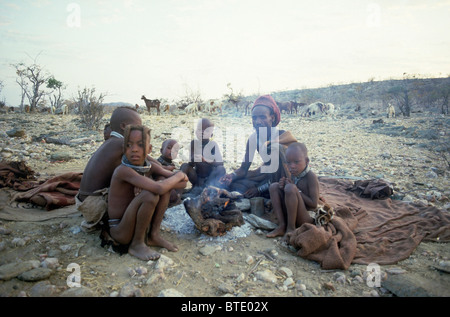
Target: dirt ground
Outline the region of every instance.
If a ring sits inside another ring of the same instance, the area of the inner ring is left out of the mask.
[[[319,296],[323,297],[398,296],[414,296],[415,293],[399,293],[396,288],[384,284],[393,275],[407,277],[409,281],[418,281],[428,296],[450,296],[450,280],[449,275],[450,247],[448,243],[421,243],[409,258],[397,264],[381,266],[381,285],[372,285],[368,277],[370,272],[367,266],[353,264],[347,271],[323,271],[317,263],[299,258],[293,249],[282,242],[280,238],[270,239],[265,237],[266,231],[252,228],[248,236],[228,240],[207,238],[199,233],[180,234],[168,228],[163,228],[162,236],[178,245],[179,252],[158,249],[167,261],[163,263],[142,261],[127,254],[120,255],[100,246],[99,234],[80,231],[81,215],[75,212],[65,217],[36,222],[0,220],[0,268],[4,264],[34,260],[42,263],[45,259],[56,258],[57,262],[50,276],[35,282],[24,281],[17,277],[0,281],[0,296],[58,296],[70,294],[68,280],[75,272],[71,267],[78,266],[83,292],[75,296],[170,296],[164,291],[176,289],[178,296],[197,297],[229,296],[248,297],[276,297]],[[448,173],[441,155],[429,147],[407,145],[413,143],[417,145],[426,144],[426,140],[373,132],[370,118],[354,120],[341,117],[336,119],[303,120],[299,118],[287,118],[283,128],[293,130],[309,145],[314,168],[318,175],[332,172],[334,176],[371,177],[381,173],[397,181],[398,195],[424,200],[448,211]],[[101,130],[87,133],[98,133],[99,137],[82,156],[67,162],[50,162],[38,157],[29,159],[29,164],[44,177],[66,171],[82,171],[89,156],[101,142]],[[191,122],[182,116],[158,118],[144,114],[144,122],[153,123],[154,157],[167,131],[167,125],[175,120]],[[32,141],[16,142],[2,135],[2,148],[19,148],[25,143],[32,147]],[[406,122],[392,121],[390,125],[407,127],[430,124],[417,117]],[[247,125],[250,118],[222,117],[216,116],[215,120],[223,127],[245,119]],[[54,125],[46,118],[34,133],[28,132],[29,136],[45,130],[46,125]],[[60,126],[60,130],[71,130],[66,124],[78,125],[72,116]],[[14,191],[2,188],[2,204],[8,204],[6,200]],[[10,118],[1,122],[5,131],[12,128]],[[432,166],[437,175],[429,180],[426,176]],[[441,196],[429,197],[431,191],[439,192]],[[448,136],[448,126],[444,126],[442,135]],[[384,154],[391,157],[389,161],[380,159]],[[396,160],[405,162],[405,157],[410,158],[402,166]],[[68,206],[67,211],[74,211],[75,206]],[[227,165],[229,170],[238,164]],[[354,164],[365,160],[365,165]],[[77,152],[76,147],[66,150]],[[373,148],[367,149],[367,143]]]

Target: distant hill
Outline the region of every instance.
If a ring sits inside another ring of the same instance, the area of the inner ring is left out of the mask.
[[[130,103],[122,102],[112,102],[110,103],[103,103],[104,106],[115,107],[120,107],[124,106],[132,107],[136,106]]]
[[[368,82],[344,84],[340,85],[331,85],[324,87],[292,90],[275,92],[271,93],[276,101],[293,101],[302,102],[308,104],[318,101],[334,104],[342,109],[355,109],[359,107],[362,111],[373,109],[378,110],[385,109],[390,102],[396,107],[398,112],[403,112],[408,104],[411,112],[420,112],[427,111],[435,113],[440,113],[449,114],[448,105],[450,90],[450,77],[443,78],[409,78],[398,80],[368,81]],[[256,96],[248,96],[244,99],[256,99]]]

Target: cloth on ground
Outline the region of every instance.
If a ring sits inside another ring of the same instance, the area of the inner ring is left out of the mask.
[[[82,173],[76,172],[70,172],[61,174],[51,178],[39,185],[26,191],[15,194],[11,199],[17,201],[30,202],[44,208],[49,211],[55,209],[75,204],[75,196],[79,189],[82,176]]]
[[[388,182],[382,179],[373,179],[369,180],[361,180],[355,181],[354,186],[353,186],[347,190],[358,192],[361,197],[369,198],[374,199],[379,199],[388,197],[393,194],[393,186]]]
[[[28,167],[24,161],[16,161],[10,162],[2,161],[0,164],[0,188],[7,187],[20,191],[27,190],[36,186],[36,181],[35,172],[29,167]]]
[[[319,178],[321,199],[334,209],[335,215],[329,224],[323,227],[307,224],[302,225],[289,235],[289,242],[295,247],[300,248],[297,255],[319,262],[324,269],[347,269],[351,263],[362,264],[376,263],[381,265],[394,264],[409,257],[421,241],[429,241],[450,242],[450,215],[435,207],[418,204],[392,200],[388,198],[380,200],[373,200],[360,197],[357,193],[347,190],[354,186],[352,182],[336,179]]]

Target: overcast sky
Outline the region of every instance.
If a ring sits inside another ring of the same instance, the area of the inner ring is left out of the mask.
[[[55,1],[51,0],[12,1],[0,0],[0,78],[4,86],[0,96],[10,105],[18,105],[20,101],[20,88],[15,82],[16,75],[10,64],[22,62],[30,65],[34,61],[67,85],[66,98],[74,96],[78,88],[95,87],[98,92],[109,93],[106,102],[120,101],[143,104],[140,98],[143,93],[150,99],[160,98],[175,99],[182,97],[188,89],[201,92],[203,98],[217,98],[228,92],[227,83],[231,83],[235,91],[242,91],[245,95],[290,89],[318,87],[333,83],[344,83],[393,78],[401,78],[403,73],[440,77],[450,75],[450,0],[436,1],[381,0],[377,1],[353,0],[338,1],[270,0],[178,0]]]

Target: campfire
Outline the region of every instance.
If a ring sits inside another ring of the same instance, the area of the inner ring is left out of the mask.
[[[241,226],[244,222],[241,211],[236,207],[235,202],[243,196],[240,193],[232,192],[212,186],[209,186],[204,189],[200,195],[194,198],[186,198],[183,203],[187,212],[193,220],[196,227],[198,229],[203,233],[213,236],[222,236],[234,226]]]

